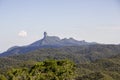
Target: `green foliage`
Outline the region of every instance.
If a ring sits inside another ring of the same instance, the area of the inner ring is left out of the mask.
[[[39,80],[37,79],[44,80],[62,80],[66,79],[70,80],[71,79],[75,77],[73,76],[77,76],[76,79],[79,80],[96,80],[94,79],[103,80],[119,80],[120,78],[120,46],[114,45],[92,45],[90,46],[86,46],[72,47],[54,48],[42,49],[38,50],[25,54],[9,56],[9,57],[0,58],[0,74],[4,74],[5,75],[0,75],[0,80],[6,80],[6,78],[9,80]],[[76,65],[77,69],[74,69],[74,65],[71,61],[77,62],[76,63]],[[66,60],[62,60],[65,59],[69,59],[72,61]],[[54,59],[52,60],[45,60],[47,59]],[[8,72],[8,74],[5,73]],[[11,69],[13,70],[10,70]],[[9,70],[11,71],[8,71]]]
[[[4,75],[0,75],[0,80],[7,80],[5,76]]]
[[[74,65],[71,61],[67,60],[45,60],[47,61],[40,62],[35,65],[32,67],[28,69],[29,68],[19,69],[13,69],[13,70],[8,72],[8,76],[7,76],[9,80],[71,80],[74,76],[74,72],[75,70]]]
[[[81,64],[77,67],[79,67],[79,72],[78,70],[79,78],[80,80],[83,79],[84,80],[86,78],[90,78],[85,80],[87,80],[91,79],[92,80],[91,77],[91,76],[94,74],[92,73],[97,74],[96,72],[100,72],[101,75],[103,75],[103,78],[99,79],[102,80],[100,79],[105,80],[119,80],[120,78],[120,55],[117,55],[117,56],[107,59],[103,59],[95,61],[91,63],[83,64]],[[94,77],[96,76],[98,75],[94,75]],[[83,71],[82,73],[80,72]]]

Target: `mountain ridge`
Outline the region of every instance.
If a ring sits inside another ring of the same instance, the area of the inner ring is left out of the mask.
[[[79,41],[72,38],[66,39],[68,38],[60,39],[59,37],[55,36],[48,36],[46,31],[45,33],[44,31],[44,37],[41,39],[30,44],[31,45],[23,46],[15,46],[10,48],[6,51],[1,54],[0,55],[1,56],[7,56],[15,54],[20,54],[27,53],[34,50],[41,48],[54,48],[68,46],[78,46],[89,45],[93,45],[98,43],[92,42],[86,42],[85,40]]]

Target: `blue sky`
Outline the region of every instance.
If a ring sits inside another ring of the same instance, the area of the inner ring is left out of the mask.
[[[42,32],[47,31],[49,36],[50,35],[58,36],[61,38],[68,37],[66,38],[72,37],[78,40],[85,40],[89,42],[95,41],[95,42],[111,44],[109,43],[116,44],[120,43],[120,36],[119,38],[120,30],[120,1],[118,0],[0,0],[0,52],[7,50],[9,47],[17,45],[26,45],[35,41],[42,38],[44,33]]]

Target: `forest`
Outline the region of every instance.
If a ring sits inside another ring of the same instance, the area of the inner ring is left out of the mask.
[[[0,58],[0,80],[119,80],[120,78],[120,55],[119,46],[115,46],[109,45],[105,46],[101,45],[97,45],[95,46],[73,47],[51,48],[47,48],[36,50],[32,52],[24,54],[18,54]]]

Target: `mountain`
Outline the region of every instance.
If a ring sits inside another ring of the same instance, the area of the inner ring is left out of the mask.
[[[2,53],[1,55],[0,53],[0,56],[7,56],[15,54],[19,54],[28,53],[28,52],[36,50],[42,48],[55,48],[67,46],[76,46],[91,45],[96,44],[98,43],[90,42],[92,43],[88,42],[84,41],[85,40],[79,41],[72,38],[66,39],[68,38],[60,39],[59,37],[55,36],[48,36],[46,32],[44,32],[44,37],[42,39],[32,43],[32,44],[25,46],[20,46],[22,47],[18,46],[12,47],[7,50],[7,51]]]
[[[31,44],[29,45],[32,46],[36,46],[34,47],[39,46],[54,46],[58,47],[63,46],[74,46],[87,45],[93,44],[94,43],[90,43],[83,41],[85,40],[81,41],[78,41],[72,38],[66,39],[68,38],[60,39],[59,37],[55,36],[48,36],[46,32],[44,32],[44,36],[43,39],[42,39]]]

